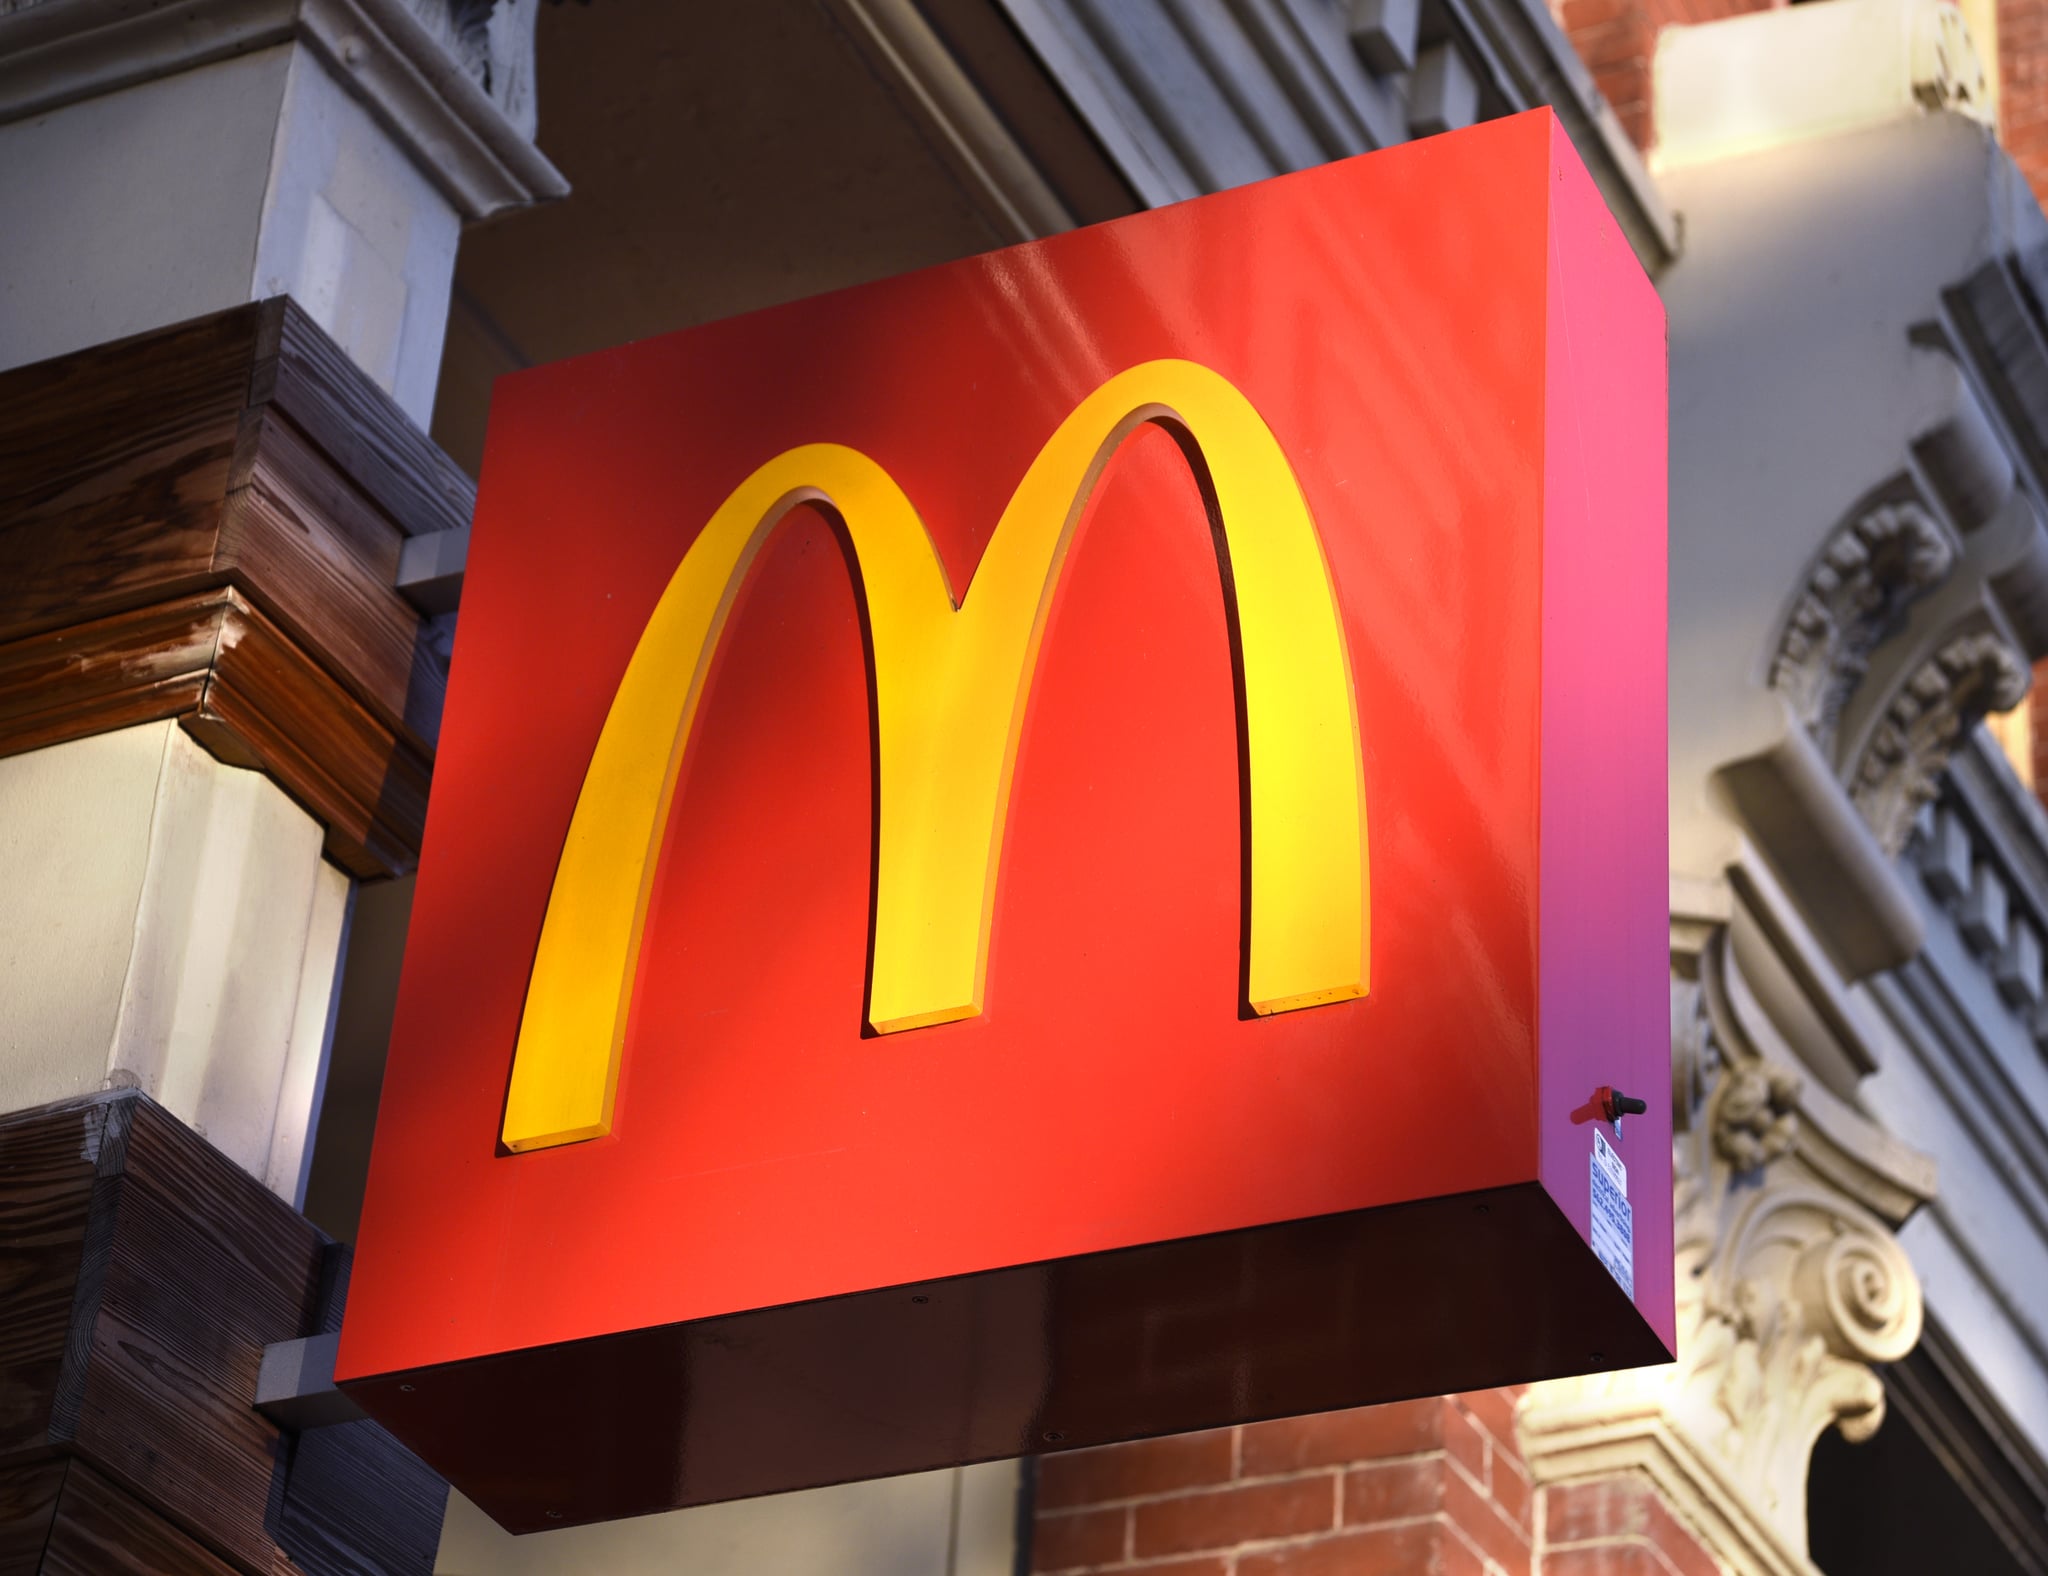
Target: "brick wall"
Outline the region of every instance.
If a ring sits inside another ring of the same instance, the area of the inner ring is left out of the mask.
[[[1146,1576],[1363,1576],[1396,1572],[1430,1576],[1530,1576],[1533,1503],[1528,1479],[1513,1441],[1513,1392],[1489,1391],[1251,1425],[1045,1457],[1039,1463],[1034,1571],[1142,1573]]]
[[[2036,197],[2048,205],[2048,0],[1997,0],[1998,112],[2001,143],[2028,179]],[[2032,765],[2031,775],[2022,772],[2044,804],[2048,804],[2048,662],[2036,667],[2034,686],[2024,706],[2031,724],[2023,748]]]
[[[1514,1436],[1515,1390],[1490,1390],[1058,1454],[1040,1459],[1031,1567],[1035,1572],[1098,1576],[1681,1576],[1723,1576],[1718,1567],[1646,1481],[1624,1478],[1533,1491]]]
[[[2028,178],[2037,196],[2048,197],[2048,0],[1999,0],[1997,7],[2000,129],[2002,142]]]
[[[1725,1576],[1725,1570],[1668,1507],[1657,1489],[1643,1477],[1623,1476],[1587,1482],[1549,1486],[1540,1492],[1540,1576]]]

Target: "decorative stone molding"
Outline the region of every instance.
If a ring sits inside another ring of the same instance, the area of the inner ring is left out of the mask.
[[[1814,1092],[1792,1068],[1767,1060],[1740,1029],[1729,1001],[1725,931],[1682,964],[1672,985],[1679,1361],[1665,1367],[1538,1384],[1524,1401],[1520,1424],[1533,1478],[1539,1485],[1633,1472],[1648,1476],[1731,1570],[1806,1574],[1805,1484],[1812,1447],[1830,1426],[1853,1439],[1867,1438],[1884,1419],[1884,1389],[1872,1366],[1902,1358],[1918,1340],[1923,1310],[1919,1283],[1885,1218],[1839,1183],[1843,1112],[1830,1108],[1828,1135],[1810,1132],[1801,1115]],[[1912,1201],[1889,1186],[1872,1195],[1889,1205]]]
[[[1944,769],[1969,728],[1987,714],[2016,706],[2027,693],[2031,675],[2025,659],[2000,635],[1987,629],[1951,637],[1898,688],[1850,776],[1850,792],[1856,805],[1888,856],[1901,853],[1923,808],[1936,797]]]
[[[1718,161],[1733,155],[1943,111],[1989,121],[1985,71],[1955,7],[1940,0],[1839,0],[1792,19],[1753,13],[1710,27],[1692,27],[1659,40],[1653,66],[1657,137],[1653,168],[1663,172]],[[1828,72],[1814,72],[1811,61],[1829,60]]]
[[[1144,204],[1155,206],[1421,136],[1446,122],[1426,101],[1484,118],[1548,104],[1555,112],[1639,257],[1654,272],[1679,254],[1679,227],[1610,106],[1546,6],[1522,0],[1461,0],[1426,39],[1417,33],[1413,3],[1379,8],[1305,0],[1195,8],[1165,0],[998,0],[998,7],[1026,40]],[[864,8],[886,12],[889,0],[863,0]]]
[[[1077,209],[1020,136],[1020,129],[991,96],[991,83],[1003,80],[1001,68],[976,70],[916,0],[822,0],[846,36],[860,49],[882,81],[897,85],[900,100],[965,188],[977,197],[1006,241],[1021,241],[1046,236],[1112,215]]]
[[[1672,1407],[1696,1438],[1724,1463],[1796,1548],[1804,1545],[1804,1484],[1810,1451],[1824,1430],[1835,1425],[1853,1440],[1868,1437],[1883,1419],[1883,1389],[1869,1365],[1902,1358],[1918,1338],[1922,1312],[1917,1277],[1883,1221],[1796,1160],[1803,1079],[1789,1068],[1769,1064],[1716,1024],[1723,950],[1717,941],[1702,957],[1701,980],[1675,987],[1697,999],[1691,1013],[1705,1064],[1719,1069],[1703,1105],[1677,1142],[1681,1179],[1676,1200],[1681,1342]]]
[[[1791,1150],[1797,1133],[1796,1103],[1803,1085],[1799,1075],[1783,1068],[1749,1065],[1726,1068],[1712,1099],[1713,1119],[1712,1129],[1714,1153],[1739,1173],[1753,1173]]]
[[[1954,756],[1939,799],[1919,817],[1908,850],[1932,906],[1950,918],[1974,962],[1986,972],[2009,1010],[2023,1023],[2037,1048],[2048,1053],[2048,912],[2043,906],[2042,850],[2048,850],[2048,824],[2038,803],[2012,776],[1999,749],[1980,733],[1970,738]]]
[[[1951,111],[1985,119],[1989,114],[1987,74],[1959,10],[1952,4],[1919,8],[1913,16],[1914,29],[1911,46],[1911,87],[1914,98],[1929,111]]]
[[[1928,510],[1912,498],[1877,503],[1837,529],[1824,547],[1782,635],[1770,675],[1770,684],[1781,692],[1825,753],[1832,754],[1843,707],[1867,670],[1871,653],[1898,626],[1904,607],[1951,572],[1956,548]]]
[[[0,124],[213,62],[295,40],[310,46],[354,96],[366,104],[466,220],[567,194],[567,182],[533,144],[531,34],[534,0],[503,0],[483,16],[464,0],[39,0],[0,0]]]
[[[492,101],[518,131],[530,141],[537,127],[537,103],[534,91],[534,32],[540,0],[403,0],[407,10]]]

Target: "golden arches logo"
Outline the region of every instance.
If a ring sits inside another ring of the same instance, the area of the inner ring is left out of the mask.
[[[1010,783],[1040,640],[1074,527],[1107,460],[1138,425],[1157,423],[1175,436],[1220,515],[1238,628],[1249,775],[1250,895],[1248,998],[1262,1015],[1360,996],[1368,990],[1369,918],[1366,832],[1355,702],[1339,613],[1315,525],[1273,433],[1227,380],[1192,362],[1159,359],[1115,375],[1080,403],[1048,440],[1012,494],[965,596],[958,599],[923,521],[885,469],[849,447],[820,443],[787,450],[742,481],[693,542],[650,617],[615,695],[581,789],[546,911],[519,1030],[502,1138],[516,1152],[577,1141],[609,1132],[640,943],[667,818],[706,675],[737,591],[762,543],[791,507],[820,501],[845,521],[865,595],[874,684],[879,818],[868,1021],[882,1035],[979,1014]]]

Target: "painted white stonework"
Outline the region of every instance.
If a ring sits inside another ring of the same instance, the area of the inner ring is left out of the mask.
[[[0,760],[0,1044],[0,1111],[117,1087],[140,1087],[294,1205],[301,1196],[350,891],[347,875],[321,858],[322,829],[265,777],[218,763],[167,720]]]
[[[281,46],[0,125],[0,367],[20,365],[252,300],[254,269],[276,126],[290,69],[290,48]]]
[[[21,365],[273,295],[290,294],[422,426],[431,413],[460,224],[454,209],[309,50],[286,43],[84,100],[0,128],[0,367]]]
[[[451,1495],[435,1576],[758,1576],[765,1572],[838,1572],[896,1576],[1010,1576],[1015,1568],[1018,1466],[1001,1462],[767,1497],[516,1538],[506,1534],[459,1494]]]
[[[1960,8],[1927,0],[1829,0],[1781,17],[1767,10],[1706,27],[1668,27],[1657,39],[1656,140],[1651,166],[1657,173],[1889,120],[1916,118],[1935,106],[1992,123],[1988,81]]]
[[[263,205],[249,298],[290,294],[423,428],[430,417],[445,335],[460,219],[448,201],[311,51],[293,48]]]
[[[197,0],[170,8],[129,0],[0,0],[0,370],[287,292],[423,427],[431,416],[460,224],[507,207],[563,194],[566,184],[532,145],[531,0],[500,6],[473,40],[436,0]]]

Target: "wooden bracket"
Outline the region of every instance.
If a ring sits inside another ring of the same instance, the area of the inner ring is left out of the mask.
[[[32,1576],[429,1576],[446,1499],[446,1484],[373,1421],[355,1421],[298,1435],[251,1404],[276,1376],[268,1359],[282,1342],[331,1351],[340,1320],[339,1249],[258,1182],[145,1096],[128,1089],[0,1116],[0,1444],[0,1571]]]
[[[266,772],[325,826],[329,856],[360,877],[402,874],[416,863],[445,680],[421,612],[395,585],[408,539],[466,530],[474,492],[468,480],[289,298],[277,298],[0,375],[0,756],[172,716],[217,758]]]

